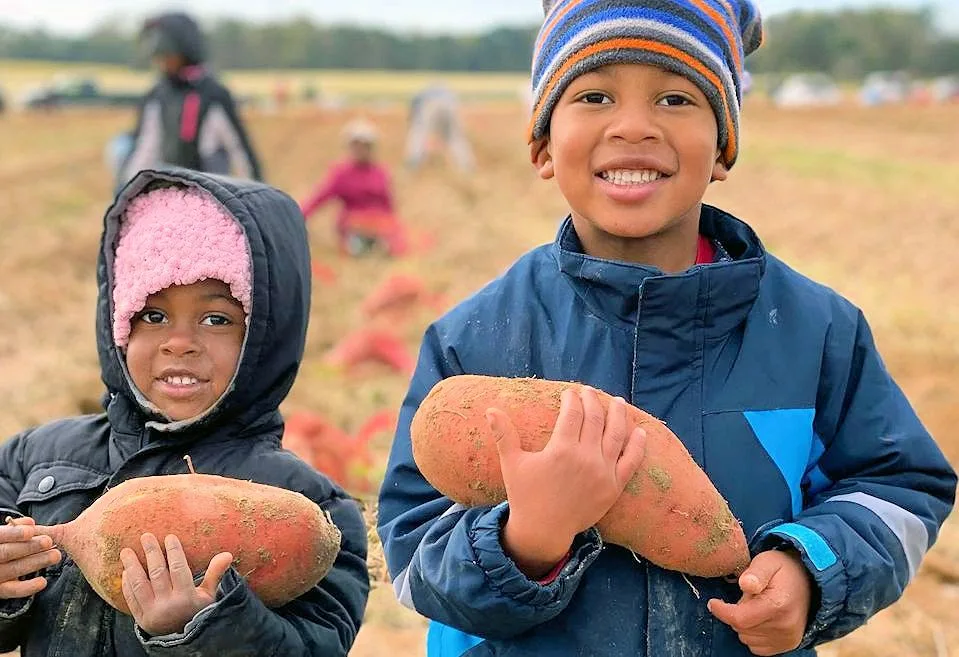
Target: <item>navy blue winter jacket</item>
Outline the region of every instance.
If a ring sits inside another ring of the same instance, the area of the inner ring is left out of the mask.
[[[300,492],[329,512],[342,533],[341,551],[329,575],[304,595],[277,609],[266,608],[232,567],[221,582],[215,604],[200,612],[181,634],[150,638],[97,596],[70,557],[46,572],[48,587],[30,599],[0,601],[0,653],[19,648],[23,657],[269,657],[346,655],[358,631],[368,596],[366,528],[355,501],[321,474],[279,446],[284,424],[277,408],[292,385],[303,354],[310,302],[310,267],[304,221],[294,200],[265,185],[220,178],[179,169],[163,172],[143,171],[126,187],[108,214],[98,267],[97,337],[103,379],[110,393],[106,413],[53,422],[11,438],[0,447],[0,513],[30,516],[44,526],[71,521],[110,487],[136,477],[185,473],[183,455],[189,454],[198,471],[268,484]],[[172,181],[207,188],[237,220],[247,236],[253,263],[252,311],[235,381],[214,411],[199,422],[164,424],[160,418],[148,416],[137,401],[111,333],[113,243],[119,219],[130,197],[155,181]],[[208,564],[190,564],[199,570]]]
[[[814,645],[844,635],[899,598],[954,503],[956,476],[884,367],[862,313],[836,293],[801,276],[770,255],[747,225],[720,211],[704,205],[700,232],[722,245],[732,258],[669,276],[644,266],[600,260],[584,254],[570,220],[564,222],[555,243],[532,250],[502,276],[428,328],[401,417],[380,499],[380,531],[398,599],[432,620],[428,637],[429,657],[561,655],[652,657],[736,657],[750,654],[733,631],[708,613],[705,603],[714,596],[734,603],[741,595],[736,584],[692,578],[700,598],[680,575],[640,561],[622,547],[605,544],[594,529],[579,536],[559,577],[545,586],[528,580],[504,552],[499,536],[509,505],[466,509],[441,496],[420,474],[411,455],[409,421],[430,389],[442,378],[463,373],[579,381],[621,397],[663,419],[704,469],[742,523],[753,552],[789,544],[798,549],[819,591],[802,648],[790,654],[812,656]]]

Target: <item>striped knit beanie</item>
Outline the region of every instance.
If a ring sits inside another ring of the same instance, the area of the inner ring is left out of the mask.
[[[529,133],[531,142],[547,135],[553,109],[572,80],[586,73],[611,64],[632,63],[653,65],[689,79],[703,91],[716,115],[719,132],[719,144],[725,165],[731,167],[737,158],[744,57],[757,49],[762,41],[762,24],[758,9],[751,0],[543,0],[546,17],[535,44],[532,68],[534,107]]]

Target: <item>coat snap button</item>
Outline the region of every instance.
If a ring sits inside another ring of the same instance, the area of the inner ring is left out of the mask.
[[[44,493],[49,492],[53,488],[55,484],[55,480],[53,476],[48,475],[41,479],[38,485],[39,492]]]

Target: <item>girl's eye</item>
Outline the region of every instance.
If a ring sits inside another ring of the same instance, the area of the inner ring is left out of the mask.
[[[141,321],[148,324],[157,324],[165,322],[165,316],[162,312],[154,310],[149,310],[141,313],[140,316]]]
[[[590,92],[581,96],[580,101],[589,104],[607,104],[612,102],[612,101],[607,94],[599,92]]]
[[[227,326],[233,324],[232,320],[224,315],[212,314],[203,318],[201,324],[209,326]]]
[[[665,96],[658,101],[658,104],[666,106],[680,106],[693,104],[686,96],[678,94],[671,94],[666,96]]]

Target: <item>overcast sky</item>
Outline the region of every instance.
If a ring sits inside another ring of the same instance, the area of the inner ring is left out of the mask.
[[[20,27],[43,27],[58,33],[81,34],[106,18],[116,18],[134,23],[145,15],[161,9],[189,7],[191,12],[203,19],[228,16],[256,20],[276,20],[304,14],[320,22],[331,23],[349,22],[421,31],[472,31],[503,24],[531,24],[541,19],[541,0],[188,0],[94,0],[0,0],[0,25]],[[933,4],[939,7],[945,24],[951,28],[959,27],[959,0],[758,0],[761,10],[767,15],[800,7],[821,9],[886,5],[913,7]]]

